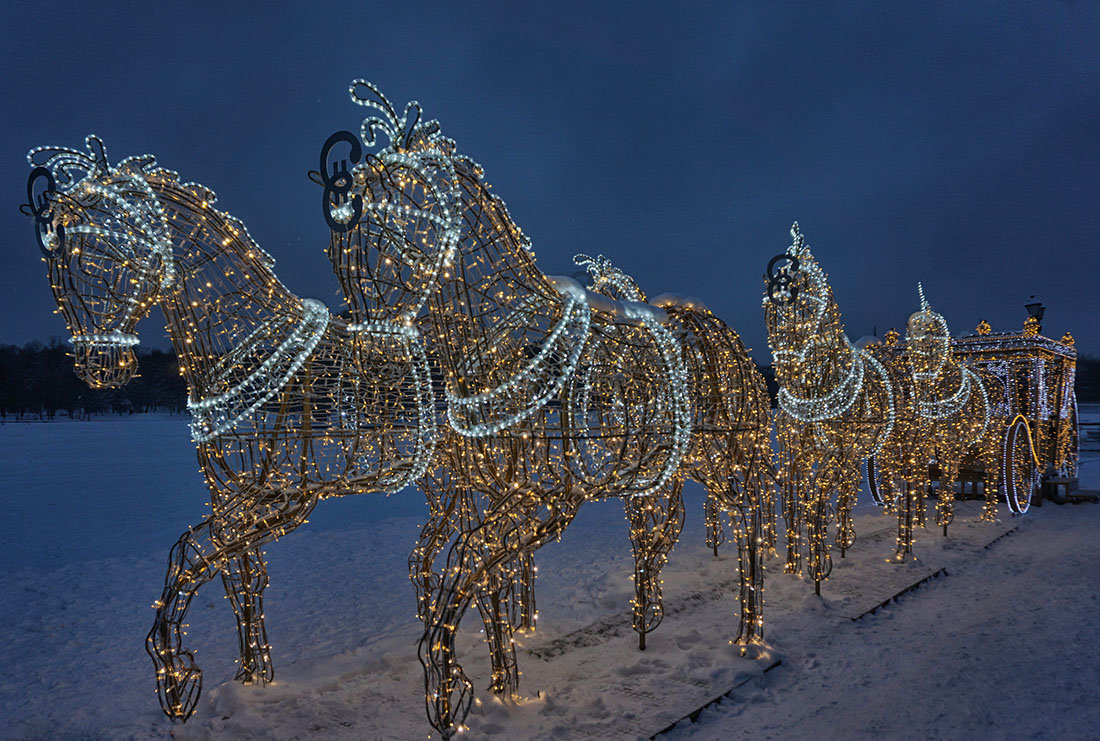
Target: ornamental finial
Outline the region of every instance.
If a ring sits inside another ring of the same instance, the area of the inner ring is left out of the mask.
[[[918,292],[920,303],[920,307],[921,311],[927,311],[930,307],[924,295],[922,283],[918,281]]]
[[[793,241],[792,240],[791,254],[796,255],[802,251],[804,247],[804,237],[800,231],[799,225],[797,221],[794,221],[790,229],[790,233]]]
[[[1034,337],[1038,335],[1040,330],[1040,322],[1035,316],[1028,316],[1025,321],[1023,327],[1023,335],[1026,337]]]

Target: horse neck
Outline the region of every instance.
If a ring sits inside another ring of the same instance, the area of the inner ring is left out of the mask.
[[[775,364],[776,381],[796,396],[803,398],[811,398],[832,389],[821,387],[825,374],[831,373],[837,364],[849,365],[853,359],[853,348],[847,340],[843,324],[839,319],[839,313],[830,291],[827,308],[822,323],[800,348],[791,348],[797,353],[802,353],[810,343],[825,348],[825,359],[831,362],[823,363],[821,355],[817,354],[811,359],[792,359],[783,364]],[[773,343],[776,338],[770,337]]]
[[[263,327],[296,322],[301,315],[301,301],[283,285],[273,271],[273,261],[252,239],[240,221],[214,208],[208,200],[175,182],[151,183],[164,208],[170,229],[176,280],[160,304],[166,320],[166,327],[179,361],[181,370],[194,396],[201,396],[209,382],[210,373],[221,358]]]
[[[460,171],[464,200],[462,232],[457,249],[454,266],[445,272],[439,290],[431,297],[429,315],[440,360],[446,374],[457,381],[460,390],[465,390],[467,369],[492,365],[497,374],[508,374],[518,369],[495,355],[490,363],[475,362],[491,352],[500,335],[492,329],[520,309],[529,309],[533,301],[551,322],[558,317],[561,297],[547,277],[538,269],[525,237],[512,220],[503,203],[489,192],[483,181],[472,173]]]
[[[962,373],[962,367],[949,355],[936,377],[926,379],[914,377],[915,392],[918,399],[923,400],[934,401],[941,397],[948,397],[957,392],[963,382]]]

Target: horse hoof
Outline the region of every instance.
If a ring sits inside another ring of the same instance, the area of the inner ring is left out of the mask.
[[[171,720],[184,722],[194,713],[201,693],[202,681],[202,670],[195,666],[189,654],[183,654],[180,658],[185,659],[185,666],[170,666],[158,675],[159,694],[164,712]]]
[[[258,668],[241,667],[235,676],[235,680],[245,685],[258,685],[265,686],[271,679],[271,673]]]

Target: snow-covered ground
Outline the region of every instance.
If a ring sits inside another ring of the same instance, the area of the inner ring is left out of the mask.
[[[628,627],[631,561],[622,508],[614,502],[586,505],[562,540],[538,552],[539,632],[521,640],[520,666],[528,699],[506,708],[488,698],[470,718],[472,736],[577,738],[653,734],[654,709],[692,711],[692,691],[721,693],[748,677],[730,697],[670,731],[669,737],[849,738],[1094,737],[1100,722],[1100,572],[1095,557],[1100,505],[1044,506],[999,528],[973,523],[977,503],[963,503],[951,538],[932,530],[918,533],[917,565],[886,567],[891,522],[867,504],[858,507],[859,542],[825,585],[821,599],[771,561],[766,586],[766,658],[741,658],[733,648],[735,554],[727,546],[718,560],[703,546],[701,490],[687,487],[688,525],[665,571],[667,617],[641,654]],[[427,738],[416,644],[419,633],[406,561],[426,509],[418,493],[323,501],[305,527],[267,547],[271,580],[265,605],[277,680],[266,688],[233,684],[236,638],[231,612],[216,581],[201,590],[189,614],[189,639],[205,672],[205,694],[188,724],[172,726],[159,710],[143,642],[163,580],[168,549],[184,528],[204,514],[204,492],[184,418],[151,416],[96,421],[0,425],[0,485],[5,493],[7,529],[0,543],[0,738],[308,738]],[[892,583],[943,566],[948,572],[858,622],[849,618]],[[480,690],[488,680],[476,611],[462,622],[461,659]],[[1082,485],[1100,489],[1100,453],[1085,453]],[[1020,526],[987,549],[980,546],[1015,525]],[[1100,410],[1088,409],[1081,416],[1100,420]],[[783,664],[762,675],[775,658]]]

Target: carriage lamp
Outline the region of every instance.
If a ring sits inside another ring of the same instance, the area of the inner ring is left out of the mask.
[[[1041,331],[1041,321],[1045,312],[1045,307],[1040,300],[1039,301],[1034,294],[1029,297],[1028,301],[1025,305],[1029,318],[1035,318],[1036,332]]]

